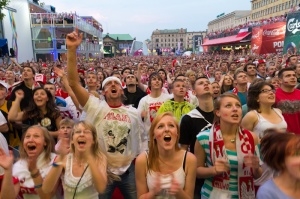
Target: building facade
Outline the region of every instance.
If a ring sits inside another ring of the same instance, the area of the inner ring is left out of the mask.
[[[78,49],[78,53],[87,57],[96,57],[100,56],[100,52],[102,39],[102,33],[103,31],[101,23],[97,22],[93,17],[81,17],[73,13],[55,13],[55,7],[45,5],[35,0],[19,0],[17,1],[10,1],[9,6],[17,11],[5,10],[3,11],[6,16],[3,20],[4,37],[7,38],[9,48],[13,48],[16,53],[19,62],[24,62],[32,59],[37,60],[42,59],[43,61],[47,60],[54,61],[66,58],[67,47],[65,44],[65,38],[67,34],[73,31],[76,26],[83,34],[84,39]]]
[[[209,22],[208,25],[208,33],[226,30],[227,29],[233,28],[240,25],[244,24],[251,20],[251,10],[237,10],[227,14],[223,14],[215,19]]]
[[[187,48],[186,43],[187,45],[186,39],[187,29],[179,28],[181,29],[169,29],[159,30],[157,29],[152,32],[151,39],[151,46],[149,46],[149,49],[150,51],[154,49],[161,49],[166,52],[170,52],[173,48],[178,49],[178,45],[180,48],[181,49],[185,49]]]
[[[203,40],[205,37],[207,32],[205,31],[199,31],[195,32],[187,32],[186,35],[186,49],[189,50],[195,51],[199,51],[201,49],[199,49],[203,42]]]
[[[108,34],[103,35],[104,54],[106,57],[110,57],[124,55],[128,55],[130,49],[131,49],[134,38],[133,38],[128,34],[112,34],[106,33]]]
[[[267,19],[271,17],[274,17],[284,15],[292,9],[294,9],[300,2],[300,0],[252,0],[251,3],[252,10],[251,15],[253,21],[258,21],[262,19]]]

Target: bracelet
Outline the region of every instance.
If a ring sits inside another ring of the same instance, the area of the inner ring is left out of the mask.
[[[54,167],[58,167],[62,165],[62,162],[53,162],[52,165]]]
[[[34,188],[36,189],[41,188],[43,184],[41,183],[42,184],[35,185]]]
[[[39,170],[37,170],[37,172],[33,174],[31,172],[31,177],[33,178],[37,178],[40,174]]]

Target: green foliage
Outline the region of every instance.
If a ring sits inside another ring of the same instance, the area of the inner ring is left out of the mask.
[[[7,6],[10,1],[11,0],[0,0],[0,20],[4,20],[2,19],[6,16],[2,13],[3,8]]]

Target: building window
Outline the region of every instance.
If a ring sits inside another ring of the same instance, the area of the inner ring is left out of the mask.
[[[156,39],[157,44],[159,41],[159,39]]]

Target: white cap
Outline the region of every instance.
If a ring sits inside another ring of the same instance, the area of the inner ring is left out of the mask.
[[[122,85],[121,80],[119,78],[112,76],[105,78],[102,84],[102,88],[104,88],[104,87],[107,83],[111,81],[115,81],[121,85]]]

